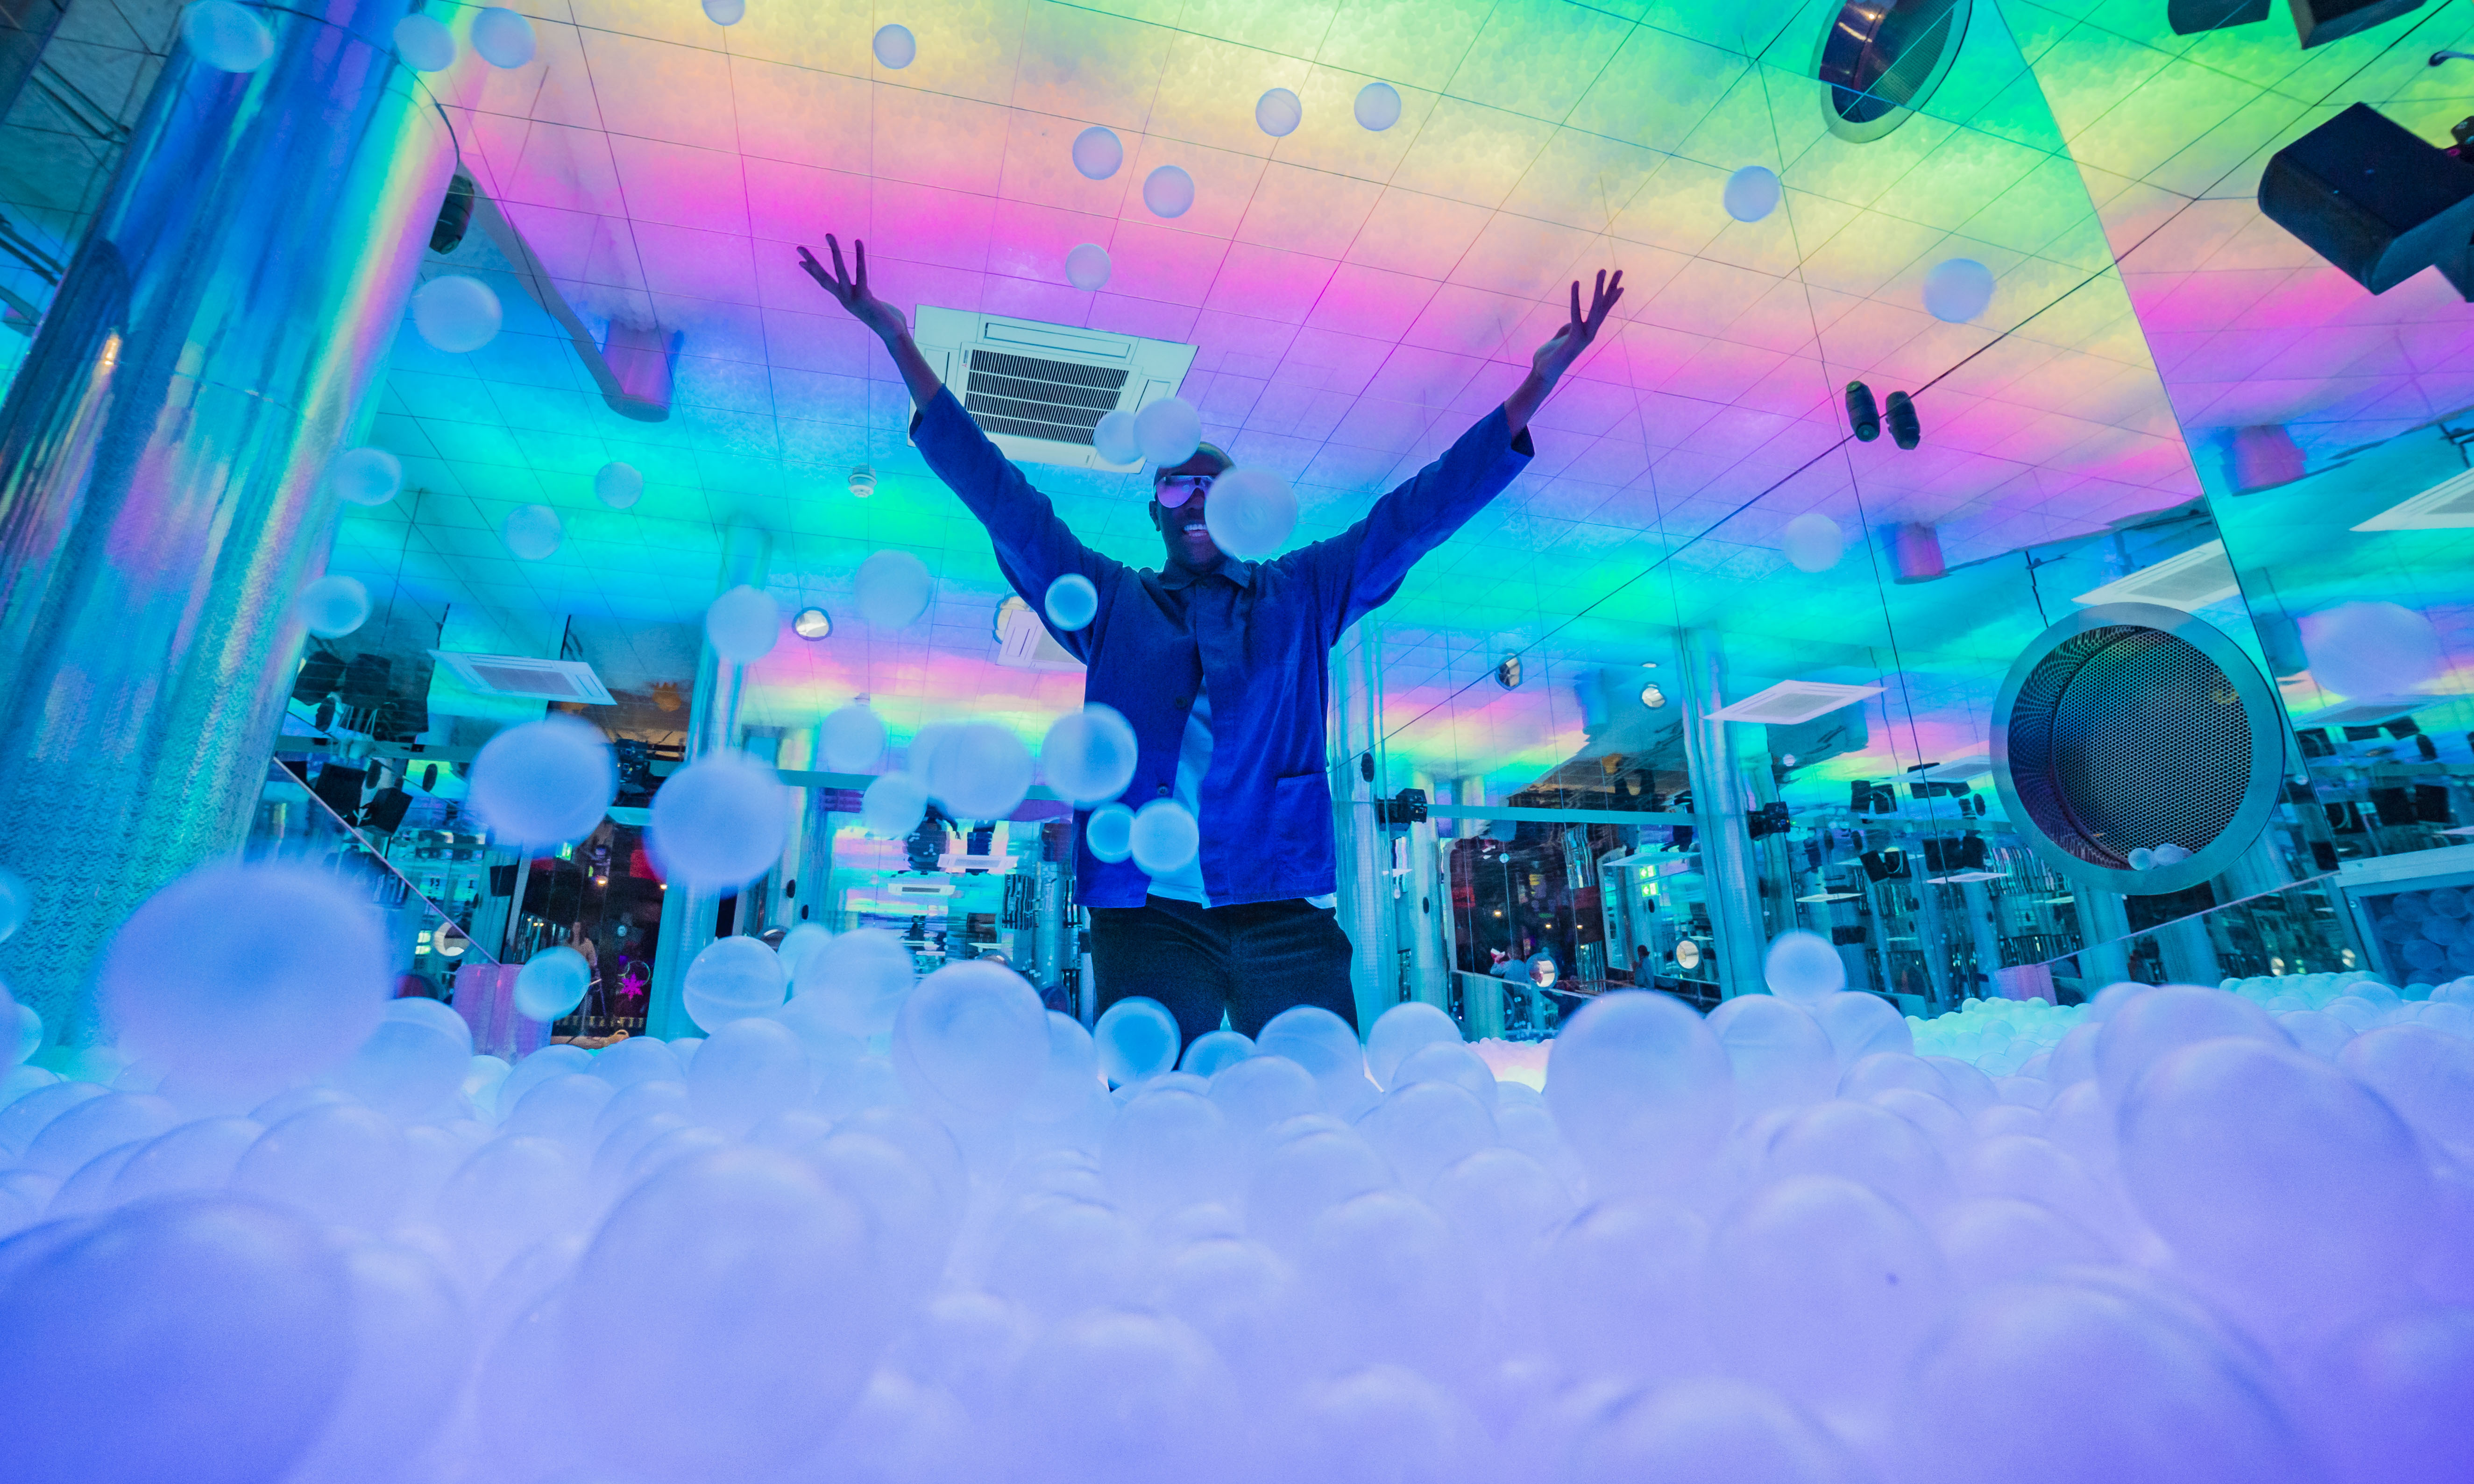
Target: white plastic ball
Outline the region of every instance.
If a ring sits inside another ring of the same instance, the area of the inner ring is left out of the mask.
[[[535,955],[519,971],[512,995],[518,1012],[533,1021],[551,1022],[563,1017],[582,1002],[591,983],[592,968],[580,952],[567,946],[555,946]]]
[[[819,752],[827,770],[847,773],[864,773],[872,770],[885,752],[888,733],[882,720],[864,703],[854,703],[828,713],[820,725]]]
[[[2161,866],[2176,865],[2190,858],[2192,852],[2182,847],[2169,842],[2160,844],[2153,848],[2152,856],[2156,865]]]
[[[1155,875],[1176,871],[1193,861],[1199,848],[1199,824],[1183,804],[1172,799],[1153,799],[1134,814],[1128,833],[1129,851],[1136,865],[1148,874]]]
[[[1143,194],[1145,205],[1156,216],[1172,219],[1181,216],[1192,206],[1195,197],[1195,186],[1191,177],[1182,167],[1164,165],[1154,169],[1145,180]]]
[[[1926,308],[1937,319],[1947,323],[1963,323],[1975,320],[1988,309],[1995,288],[1994,275],[1984,264],[1969,258],[1951,258],[1936,264],[1927,275],[1924,290]]]
[[[724,27],[734,26],[744,18],[746,0],[701,0],[701,10],[713,23]]]
[[[925,783],[908,773],[889,773],[877,777],[863,792],[860,813],[863,827],[881,838],[903,838],[915,829],[924,817],[930,794]]]
[[[1106,127],[1091,126],[1078,134],[1071,148],[1072,160],[1079,173],[1093,181],[1111,178],[1123,164],[1124,151],[1119,136]]]
[[[227,0],[199,0],[182,12],[181,35],[201,60],[219,70],[238,74],[253,73],[272,57],[275,42],[270,29],[246,7]]]
[[[1096,454],[1106,464],[1123,467],[1138,463],[1143,456],[1137,430],[1137,419],[1133,414],[1118,410],[1103,415],[1094,427],[1092,443]]]
[[[2139,847],[2131,850],[2126,856],[2126,863],[2132,871],[2147,871],[2154,868],[2157,864],[2152,848]]]
[[[1361,127],[1373,132],[1383,132],[1397,122],[1402,110],[1401,99],[1395,89],[1386,83],[1374,82],[1365,85],[1356,96],[1353,107],[1354,116]]]
[[[501,523],[502,540],[512,554],[524,561],[545,561],[558,551],[563,539],[563,525],[555,511],[546,505],[529,504],[517,507]]]
[[[1671,997],[1638,991],[1618,991],[1598,995],[1564,1024],[1549,1052],[1545,1098],[1565,1139],[1590,1169],[1593,1182],[1607,1182],[1609,1188],[1636,1186],[1642,1179],[1687,1173],[1712,1150],[1734,1121],[1733,1073],[1726,1051],[1699,1015]]]
[[[471,36],[474,50],[492,66],[503,69],[519,68],[530,62],[536,55],[536,36],[528,20],[518,12],[501,7],[488,7],[473,21]]]
[[[1049,785],[1060,796],[1079,804],[1096,804],[1118,797],[1129,783],[1137,761],[1138,742],[1130,726],[1116,709],[1095,703],[1058,719],[1046,733],[1041,752],[1041,765]]]
[[[1157,1001],[1141,995],[1120,999],[1100,1015],[1092,1032],[1101,1069],[1113,1086],[1128,1086],[1175,1069],[1181,1047],[1181,1034],[1176,1018]]]
[[[459,1090],[473,1060],[470,1029],[459,1015],[432,999],[407,998],[390,1001],[378,1029],[328,1079],[337,1087],[391,1117],[409,1120],[436,1109]],[[418,1013],[420,1006],[437,1014]]]
[[[371,602],[365,586],[352,577],[337,574],[323,577],[305,586],[295,607],[309,634],[324,637],[338,637],[358,630],[371,614]]]
[[[433,347],[445,353],[467,353],[483,347],[497,337],[502,323],[502,308],[494,291],[479,279],[464,275],[446,275],[427,281],[412,296],[411,307],[417,332]],[[406,24],[419,19],[438,24],[424,16],[406,16]]]
[[[1068,280],[1075,288],[1085,291],[1096,291],[1105,286],[1112,273],[1112,261],[1106,250],[1094,243],[1083,243],[1073,248],[1066,256],[1065,267]]]
[[[632,466],[620,461],[613,461],[601,467],[594,477],[594,491],[597,498],[607,507],[618,510],[631,509],[640,499],[644,487],[644,476]]]
[[[31,889],[21,876],[4,867],[0,867],[0,942],[4,942],[25,922],[31,907]]]
[[[1791,929],[1776,936],[1766,951],[1763,967],[1764,981],[1774,995],[1810,1008],[1846,988],[1847,974],[1844,959],[1828,940],[1808,931]]]
[[[1253,1040],[1233,1030],[1222,1029],[1199,1037],[1184,1049],[1178,1069],[1206,1078],[1213,1077],[1225,1068],[1252,1056],[1255,1049]]]
[[[427,14],[414,13],[405,16],[396,24],[393,34],[397,51],[408,66],[422,72],[440,72],[451,67],[456,58],[456,43],[450,31],[443,22]]]
[[[924,778],[930,794],[957,820],[988,821],[1007,818],[1028,794],[1033,772],[1031,755],[1011,730],[991,724],[970,723],[954,728],[933,751]]]
[[[368,507],[382,506],[395,498],[401,489],[402,471],[400,459],[383,448],[361,446],[345,450],[328,467],[328,484],[340,497],[352,504]]]
[[[771,652],[778,642],[783,622],[779,606],[764,590],[743,584],[726,590],[709,606],[705,620],[706,633],[716,652],[726,661],[742,664],[754,662]]]
[[[1818,512],[1808,512],[1788,521],[1783,532],[1783,551],[1789,562],[1800,571],[1817,573],[1832,568],[1841,559],[1845,546],[1844,531],[1833,517]]]
[[[1275,87],[1266,91],[1258,100],[1255,109],[1255,121],[1263,132],[1273,137],[1284,137],[1296,131],[1302,119],[1302,105],[1298,95],[1289,88]]]
[[[1053,582],[1045,595],[1044,606],[1047,617],[1057,629],[1067,632],[1077,632],[1088,626],[1097,615],[1099,601],[1096,586],[1088,578],[1077,573],[1068,573]]]
[[[147,899],[116,932],[100,972],[103,1005],[128,1055],[159,1065],[185,1083],[237,1089],[273,1089],[348,1056],[376,1031],[387,1004],[391,963],[384,927],[365,890],[325,872],[292,864],[211,865],[185,875]]]
[[[916,43],[912,33],[904,25],[890,24],[879,29],[873,38],[872,49],[878,62],[890,69],[899,70],[910,65],[916,56]]]
[[[2391,602],[2366,601],[2348,603],[2302,617],[2299,625],[2313,679],[2325,689],[2346,697],[2378,697],[2410,693],[2440,672],[2444,661],[2436,631],[2425,616]]]
[[[916,977],[911,952],[893,933],[882,928],[861,928],[842,934],[810,951],[793,969],[796,1004],[815,1004],[828,1026],[844,1034],[864,1039],[890,1031],[904,998],[911,991]]]
[[[1395,1086],[1399,1066],[1411,1056],[1432,1044],[1461,1045],[1464,1041],[1459,1028],[1448,1014],[1434,1005],[1414,1001],[1396,1005],[1378,1017],[1366,1041],[1367,1069],[1376,1085],[1389,1089]]]
[[[0,988],[0,1070],[18,1067],[42,1047],[46,1029],[40,1017],[32,1007],[8,999],[5,988]],[[0,1093],[0,1101],[5,1101],[6,1093]]]
[[[776,949],[795,983],[803,966],[811,954],[832,942],[834,936],[830,930],[814,922],[802,922],[790,927]]]
[[[682,995],[685,1007],[697,1025],[709,1035],[737,1020],[772,1012],[783,1004],[788,980],[787,968],[775,951],[755,937],[732,936],[715,939],[691,961],[684,977]]]
[[[1275,555],[1294,534],[1299,509],[1296,495],[1288,481],[1270,469],[1241,467],[1227,470],[1214,481],[1205,507],[1205,523],[1216,545],[1225,554],[1245,560],[1261,560]]]
[[[554,846],[581,839],[597,827],[616,795],[617,774],[614,754],[604,735],[591,724],[570,715],[557,714],[502,730],[483,746],[471,766],[469,802],[497,836],[525,847]]]
[[[974,1114],[991,1116],[1008,1113],[1021,1104],[1040,1079],[1052,1054],[1048,1014],[1037,993],[1014,971],[981,959],[944,967],[921,980],[903,1003],[896,1027],[897,1064],[915,1071],[934,1094]]]
[[[896,548],[878,551],[861,562],[855,578],[856,598],[863,618],[879,629],[897,630],[909,627],[926,613],[934,595],[934,580],[926,563],[911,552]]]
[[[779,862],[788,832],[789,795],[771,767],[740,752],[724,751],[699,757],[669,777],[652,798],[648,842],[667,875],[693,891],[736,890]]]
[[[1782,197],[1782,185],[1775,173],[1763,166],[1754,165],[1738,169],[1730,176],[1723,192],[1723,203],[1729,215],[1738,222],[1753,223],[1762,220],[1774,211]]]
[[[1135,416],[1135,436],[1141,458],[1162,468],[1174,467],[1191,458],[1200,446],[1201,427],[1198,410],[1182,399],[1172,395],[1147,405]]]
[[[1110,803],[1090,812],[1085,824],[1085,843],[1094,857],[1108,864],[1126,861],[1131,855],[1131,836],[1134,815],[1129,807],[1121,803]]]

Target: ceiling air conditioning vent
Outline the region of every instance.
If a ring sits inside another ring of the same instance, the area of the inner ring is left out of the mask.
[[[449,666],[465,685],[477,692],[489,695],[607,706],[615,704],[615,699],[588,662],[431,650],[432,658]]]
[[[1026,602],[1013,595],[1001,606],[997,626],[1000,644],[997,662],[1004,667],[1041,671],[1079,671],[1085,667],[1056,641]]]
[[[2220,539],[2196,546],[2072,599],[2085,606],[2133,602],[2152,604],[2192,611],[2238,594],[2240,587]]]
[[[1709,720],[1777,725],[1795,725],[1881,692],[1883,687],[1804,681],[1785,681],[1708,714]]]
[[[924,355],[991,440],[1012,460],[1068,467],[1129,471],[1139,465],[1105,465],[1091,446],[1093,428],[1109,411],[1132,412],[1176,393],[1193,362],[1195,347],[1139,337],[922,305],[914,334]]]
[[[2474,469],[2469,469],[2351,528],[2358,532],[2474,528]]]

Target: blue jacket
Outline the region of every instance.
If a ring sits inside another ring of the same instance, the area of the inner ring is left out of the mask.
[[[1084,546],[945,390],[914,419],[914,440],[929,465],[988,529],[1003,575],[1046,623],[1044,595],[1058,576],[1079,572],[1097,587],[1098,616],[1079,632],[1049,632],[1086,666],[1085,699],[1122,712],[1139,740],[1137,768],[1122,800],[1132,807],[1171,794],[1188,709],[1200,683],[1209,686],[1213,739],[1210,768],[1200,788],[1202,881],[1215,907],[1319,896],[1335,891],[1335,834],[1324,730],[1329,653],[1347,625],[1392,597],[1412,564],[1461,527],[1518,473],[1535,452],[1525,432],[1515,440],[1499,408],[1344,533],[1262,563],[1230,560],[1206,576],[1133,568]],[[1141,906],[1149,878],[1133,862],[1101,863],[1083,844],[1084,812],[1076,814],[1078,903],[1101,907]]]

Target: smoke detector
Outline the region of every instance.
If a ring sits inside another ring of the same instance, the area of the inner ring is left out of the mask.
[[[877,484],[876,473],[868,467],[863,465],[853,467],[848,478],[848,490],[854,497],[864,499],[872,495]]]

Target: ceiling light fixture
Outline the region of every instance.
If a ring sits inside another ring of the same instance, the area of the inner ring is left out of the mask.
[[[826,610],[816,607],[810,607],[799,610],[792,621],[793,632],[801,637],[813,641],[828,637],[832,632],[832,621]]]
[[[867,498],[874,493],[877,484],[876,473],[868,467],[863,465],[853,467],[848,476],[848,488],[851,494],[858,498]]]

